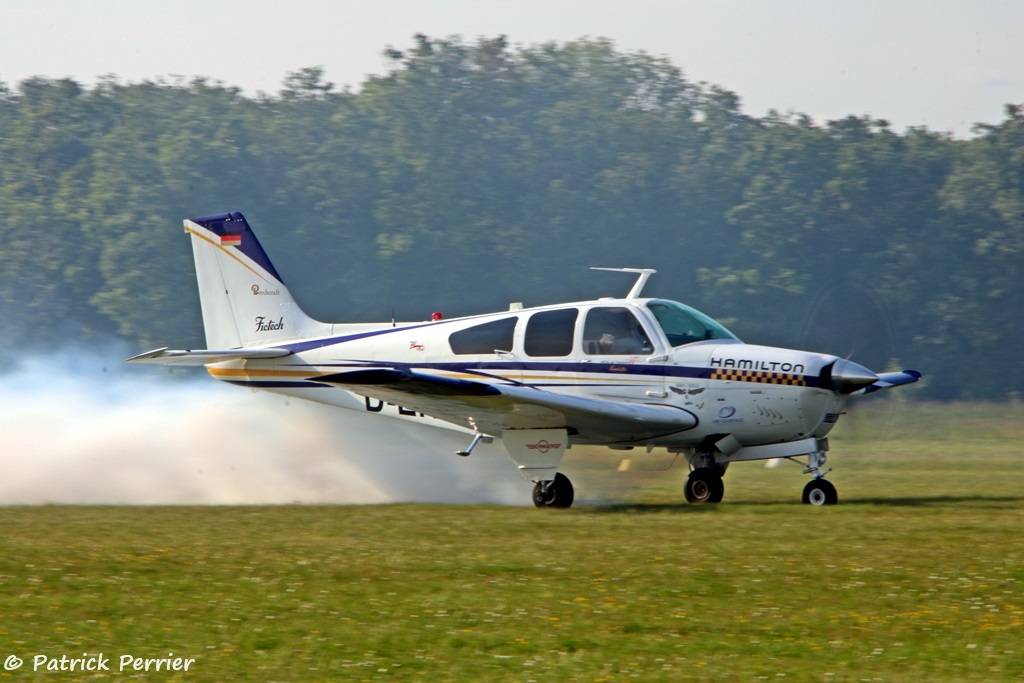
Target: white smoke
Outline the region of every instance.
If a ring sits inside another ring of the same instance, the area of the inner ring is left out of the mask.
[[[95,355],[84,352],[69,352],[24,361],[0,377],[0,504],[225,504],[430,502],[527,504],[531,485],[521,479],[500,445],[479,446],[468,459],[452,454],[467,445],[470,438],[438,429],[219,384],[201,369],[169,371],[157,366],[123,366],[120,354]]]

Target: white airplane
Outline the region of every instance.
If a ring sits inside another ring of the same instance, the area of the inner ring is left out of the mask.
[[[839,497],[826,475],[827,436],[850,399],[919,380],[918,371],[875,373],[849,360],[826,354],[745,344],[710,317],[678,302],[640,297],[652,269],[602,268],[639,276],[626,297],[526,308],[514,303],[507,312],[415,323],[331,324],[313,320],[300,310],[243,216],[236,212],[184,220],[184,230],[191,235],[208,349],[200,350],[157,349],[131,358],[126,362],[205,366],[214,379],[346,408],[432,424],[465,432],[470,444],[457,455],[469,456],[478,443],[499,439],[524,477],[534,483],[533,500],[537,507],[565,508],[573,504],[573,485],[558,469],[565,450],[575,444],[599,444],[615,449],[660,448],[685,456],[691,470],[684,489],[687,501],[714,503],[722,500],[724,473],[731,462],[805,457],[805,473],[811,475],[801,498],[811,505],[835,504]]]

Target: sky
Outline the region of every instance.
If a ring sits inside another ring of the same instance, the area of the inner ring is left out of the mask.
[[[384,49],[410,47],[417,32],[433,37],[461,36],[468,41],[504,34],[514,46],[601,36],[612,40],[618,50],[667,57],[690,81],[717,84],[740,95],[745,113],[760,117],[770,110],[804,113],[821,122],[853,115],[886,119],[898,133],[914,125],[969,138],[973,124],[1003,122],[1007,103],[1024,103],[1024,3],[1019,0],[666,0],[332,0],[90,0],[4,0],[0,5],[0,80],[12,86],[29,76],[69,77],[89,86],[110,73],[123,82],[202,76],[241,88],[248,95],[277,93],[287,73],[321,65],[328,81],[357,90],[368,75],[385,73]]]

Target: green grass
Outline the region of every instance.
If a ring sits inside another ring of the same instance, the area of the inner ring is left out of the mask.
[[[26,666],[0,675],[0,680],[81,680],[79,673],[31,672],[33,654],[76,657],[102,652],[116,666],[119,656],[196,658],[189,671],[133,676],[157,681],[497,681],[1016,681],[1024,677],[1024,467],[1021,456],[1024,410],[1017,406],[897,406],[894,419],[882,408],[845,417],[835,432],[830,462],[841,505],[815,509],[798,503],[805,476],[791,463],[770,470],[757,463],[738,463],[726,476],[726,500],[719,506],[692,507],[680,502],[685,466],[658,473],[642,469],[666,464],[665,456],[574,450],[567,464],[584,504],[567,512],[484,506],[400,505],[349,507],[0,507],[0,659],[16,653]],[[633,461],[629,473],[615,471],[624,454]],[[127,679],[116,671],[98,678]]]

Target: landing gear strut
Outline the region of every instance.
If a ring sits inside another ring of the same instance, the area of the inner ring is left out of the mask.
[[[572,505],[574,497],[574,490],[570,479],[561,473],[556,473],[553,480],[536,482],[533,492],[533,502],[537,508],[568,508]]]

